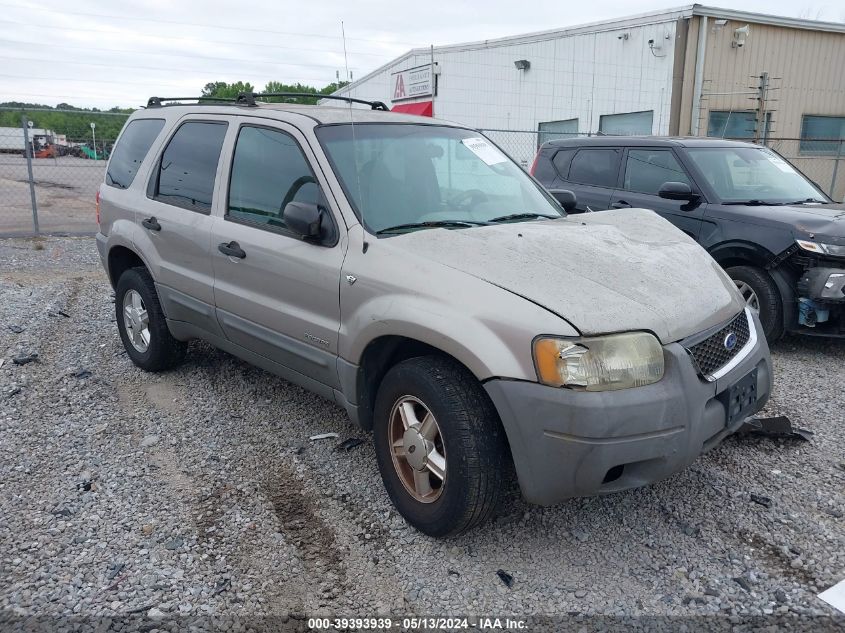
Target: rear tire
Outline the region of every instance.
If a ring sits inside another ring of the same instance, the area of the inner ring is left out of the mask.
[[[174,338],[169,331],[155,288],[154,281],[145,267],[137,267],[126,270],[120,277],[117,284],[115,300],[116,316],[119,333],[128,355],[135,365],[147,371],[156,372],[171,368],[182,362],[186,354],[188,344]],[[136,333],[137,326],[146,324],[146,332],[142,337]],[[128,306],[136,319],[133,325],[132,318],[126,319],[126,308]],[[133,298],[136,304],[134,313],[132,308]],[[136,318],[141,314],[141,321]]]
[[[765,337],[770,344],[782,337],[784,331],[784,320],[782,299],[779,291],[773,279],[765,270],[750,266],[736,266],[725,270],[743,294],[748,306],[753,308],[752,302],[756,302]]]
[[[487,520],[494,512],[501,494],[508,457],[504,432],[494,406],[478,381],[467,369],[450,359],[437,356],[427,356],[404,360],[390,369],[380,385],[375,403],[374,440],[378,464],[387,492],[398,511],[412,526],[433,537],[444,537],[459,534]],[[402,432],[405,421],[420,422],[406,428],[425,429],[425,419],[429,413],[434,422],[432,433]],[[426,454],[426,466],[419,464],[421,454]],[[416,487],[422,477],[422,491]]]

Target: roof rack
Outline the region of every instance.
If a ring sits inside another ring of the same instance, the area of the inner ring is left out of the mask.
[[[197,101],[228,102],[235,103],[237,99],[230,98],[208,97],[159,97],[153,96],[148,99],[147,107],[163,107],[163,102],[180,101]]]
[[[224,103],[239,105],[256,106],[258,98],[267,97],[299,98],[304,97],[344,101],[350,103],[357,103],[370,106],[374,110],[389,111],[388,105],[380,101],[371,101],[344,96],[291,92],[269,93],[240,92],[236,98],[208,97],[149,97],[147,104],[147,108],[163,107],[165,102],[188,101]]]
[[[344,101],[350,103],[357,103],[370,106],[374,110],[390,111],[388,106],[380,101],[371,101],[349,97],[334,95],[330,95],[310,93],[282,92],[280,93],[263,93],[241,92],[236,99],[237,103],[255,107],[257,98],[268,97],[283,97],[290,98],[305,97]]]

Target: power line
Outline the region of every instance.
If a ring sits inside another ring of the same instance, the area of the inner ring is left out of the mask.
[[[51,45],[51,49],[56,48],[110,52],[117,52],[130,53],[140,55],[162,55],[170,57],[183,57],[191,59],[195,59],[217,61],[226,61],[245,62],[251,64],[263,64],[277,66],[299,66],[308,67],[338,69],[339,65],[301,63],[279,62],[264,61],[252,59],[225,57],[213,57],[180,53],[160,52],[145,50],[113,49],[108,48],[58,45],[60,46]],[[0,39],[0,43],[8,43],[29,45],[43,48],[43,42],[29,42],[21,40],[14,40]],[[354,70],[360,69],[354,66]]]
[[[234,27],[209,24],[186,22],[134,16],[122,16],[62,10],[29,6],[25,6],[0,2],[0,6],[28,10],[69,15],[131,21],[139,21],[182,26],[189,26],[201,28],[210,28],[223,30],[264,33],[277,35],[341,40],[341,37],[318,34],[288,32],[244,27]],[[346,38],[350,40],[391,45],[409,45],[403,42],[388,42],[366,38]]]
[[[208,74],[210,69],[185,68],[177,67],[159,67],[149,66],[127,65],[105,63],[89,62],[78,62],[62,60],[4,56],[0,56],[0,59],[6,59],[12,61],[24,61],[40,63],[68,65],[76,65],[100,67],[113,68],[120,68],[132,70],[149,70],[180,73],[188,72],[192,72]],[[296,81],[324,81],[318,79],[308,78],[290,78]],[[215,70],[214,73],[220,74],[225,71]],[[330,68],[335,69],[332,65]]]
[[[195,38],[159,35],[147,33],[143,36],[168,41],[181,41],[196,44],[207,44],[211,43],[247,47],[256,47],[283,50],[291,50],[334,54],[342,56],[342,51],[328,51],[324,49],[314,48],[292,47],[261,43],[224,40],[212,40],[204,38],[200,41]],[[32,28],[56,30],[66,33],[69,29],[65,27],[54,26],[0,19],[0,23],[10,24]],[[70,31],[77,32],[89,32],[114,34],[114,32],[106,29],[100,29],[73,27]],[[393,57],[394,53],[370,53],[359,51],[348,51],[352,54],[364,56],[382,57]]]

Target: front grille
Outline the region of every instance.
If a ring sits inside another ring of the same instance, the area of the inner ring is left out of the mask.
[[[689,353],[702,376],[710,376],[733,359],[749,341],[750,335],[748,318],[743,310],[731,322],[703,340],[687,348]],[[725,342],[730,333],[735,334],[737,341],[731,350],[727,349]]]

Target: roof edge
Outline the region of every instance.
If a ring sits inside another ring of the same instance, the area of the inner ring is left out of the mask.
[[[810,30],[845,33],[845,22],[829,22],[769,14],[757,13],[695,4],[691,6],[693,14],[703,16],[777,26]]]

